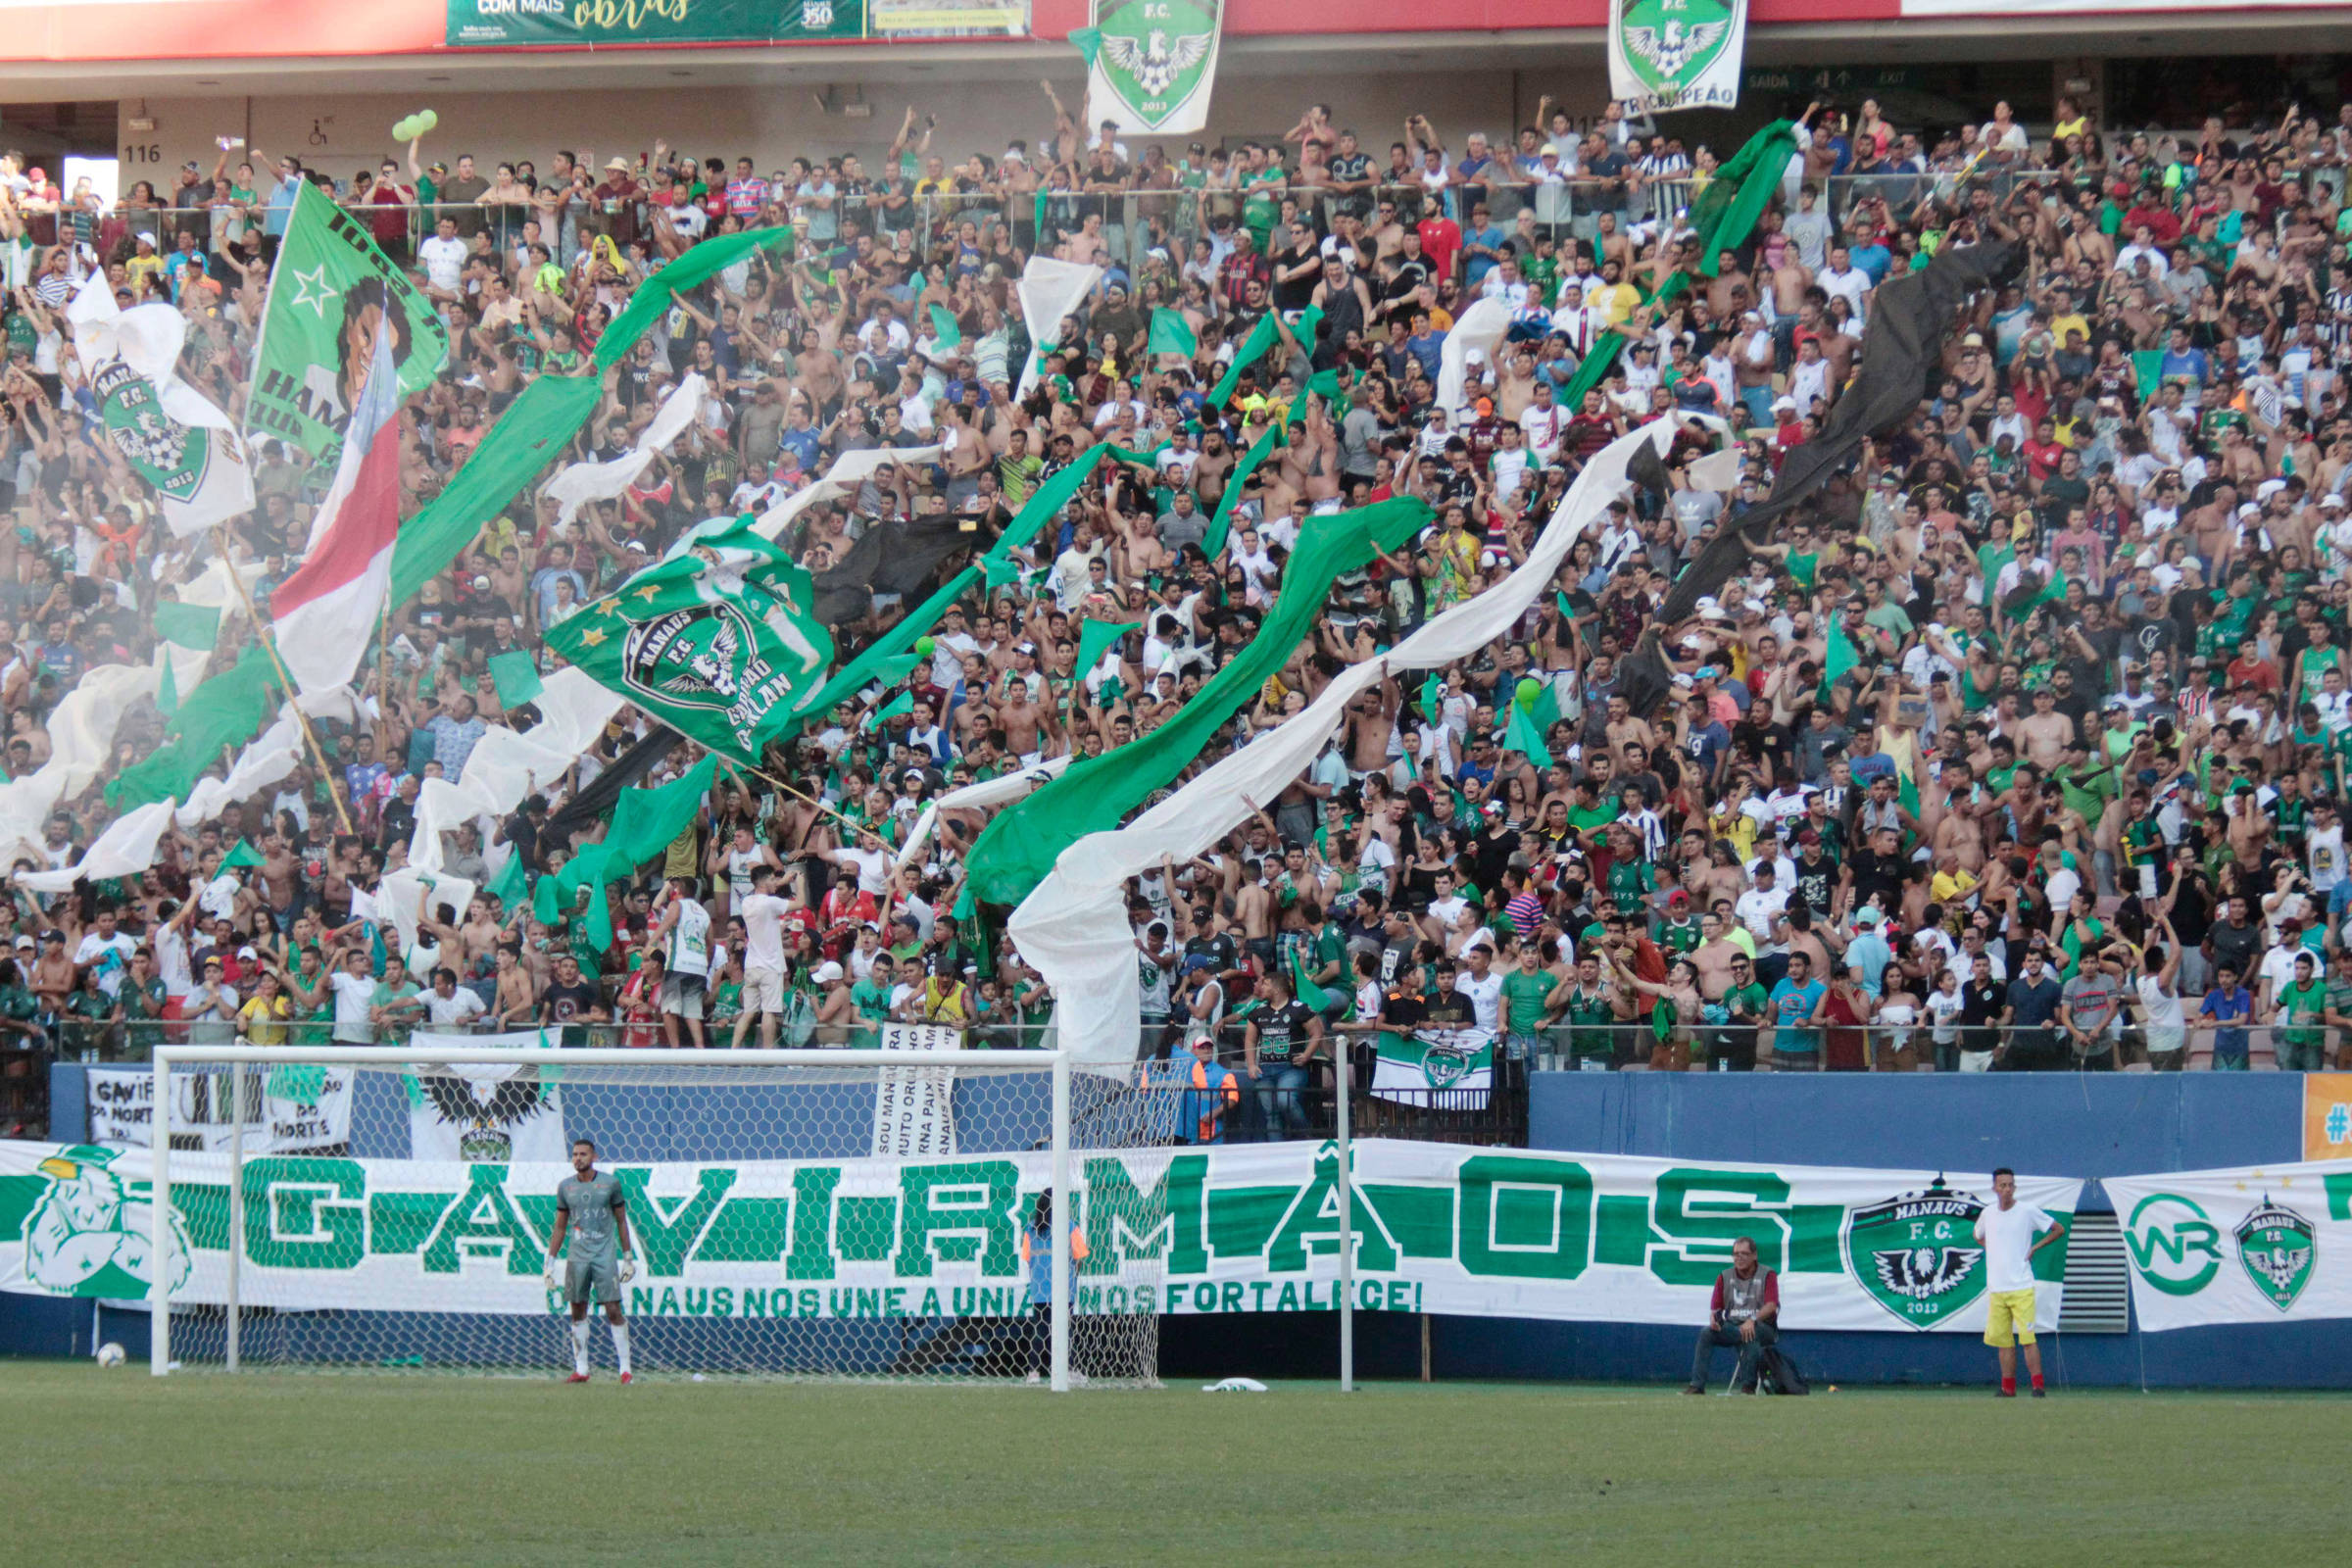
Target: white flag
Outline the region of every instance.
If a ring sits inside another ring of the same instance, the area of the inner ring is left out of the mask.
[[[185,337],[186,321],[172,306],[155,303],[121,312],[105,273],[93,273],[69,304],[66,314],[110,443],[159,495],[163,516],[174,537],[185,537],[251,511],[255,498],[244,443],[228,416],[201,393],[178,378],[176,365]]]
[[[1057,346],[1063,321],[1089,294],[1102,274],[1102,268],[1033,256],[1016,285],[1016,296],[1033,349],[1017,382],[1016,398],[1025,396],[1039,378],[1047,352]]]
[[[651,467],[656,458],[682,434],[702,407],[706,384],[698,372],[689,372],[665,399],[628,453],[607,462],[586,461],[565,466],[542,488],[542,494],[560,500],[560,522],[568,525],[589,503],[618,498]]]

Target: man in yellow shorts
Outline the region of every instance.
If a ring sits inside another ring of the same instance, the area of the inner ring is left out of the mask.
[[[2034,1331],[2034,1279],[2031,1260],[2034,1252],[2066,1236],[2066,1226],[2036,1205],[2017,1202],[2015,1171],[2001,1166],[1991,1177],[1997,1204],[1984,1208],[1975,1222],[1974,1236],[1984,1249],[1989,1290],[1985,1343],[1997,1349],[2000,1373],[1999,1397],[2015,1397],[2017,1347],[2023,1345],[2034,1398],[2045,1397],[2044,1380]]]

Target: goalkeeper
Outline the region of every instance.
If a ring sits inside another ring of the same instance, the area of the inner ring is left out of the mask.
[[[591,1295],[603,1302],[610,1325],[620,1384],[632,1382],[630,1348],[619,1290],[634,1277],[635,1264],[622,1191],[613,1176],[595,1170],[596,1145],[584,1138],[571,1146],[572,1175],[559,1184],[555,1228],[544,1269],[548,1289],[562,1291],[570,1310],[574,1370],[567,1383],[589,1382],[589,1326],[587,1320]],[[567,1235],[571,1244],[567,1262],[564,1255]]]

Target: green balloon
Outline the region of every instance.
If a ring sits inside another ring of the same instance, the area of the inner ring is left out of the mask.
[[[917,639],[914,645],[914,651],[918,656],[929,657],[934,653],[936,646],[935,638],[926,635]]]
[[[1534,677],[1524,677],[1518,683],[1516,689],[1516,700],[1521,709],[1532,709],[1540,697],[1544,689],[1544,683]]]
[[[392,128],[392,135],[395,141],[404,143],[416,138],[419,133],[413,118],[405,118],[395,122]]]
[[[420,112],[416,118],[422,130],[428,132],[438,127],[437,112],[428,109]]]

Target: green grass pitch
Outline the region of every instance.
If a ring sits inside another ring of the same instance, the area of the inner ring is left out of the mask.
[[[1687,1398],[1665,1388],[1374,1385],[1345,1397],[1329,1385],[1285,1384],[1262,1396],[1203,1396],[1195,1383],[1148,1393],[656,1381],[630,1388],[491,1378],[196,1374],[157,1383],[140,1368],[0,1362],[0,1399],[17,1442],[0,1486],[0,1528],[14,1563],[133,1564],[658,1565],[820,1563],[1490,1563],[2024,1565],[2296,1564],[2342,1560],[2341,1451],[2351,1406],[2336,1396],[2079,1393],[2003,1402],[1984,1391],[1848,1391],[1802,1399]]]

